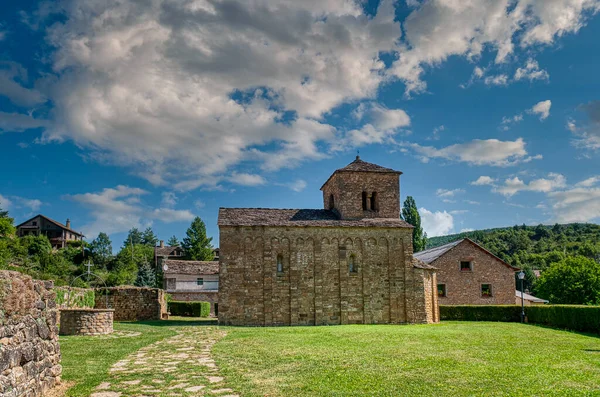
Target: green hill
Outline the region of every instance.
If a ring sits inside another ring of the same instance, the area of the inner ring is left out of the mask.
[[[516,225],[512,227],[479,230],[443,236],[429,238],[427,242],[427,248],[431,248],[464,238],[469,238],[478,243],[513,266],[538,270],[543,270],[551,263],[558,261],[566,256],[582,255],[600,262],[600,225],[594,224],[573,223],[564,225],[556,224],[552,226],[542,225],[534,226]]]

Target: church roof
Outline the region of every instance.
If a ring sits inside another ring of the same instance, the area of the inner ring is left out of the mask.
[[[281,209],[259,208],[219,208],[218,226],[275,226],[298,227],[391,227],[413,228],[414,227],[403,220],[394,218],[366,218],[354,220],[340,220],[333,211],[321,209]]]
[[[399,175],[403,172],[388,168],[375,164],[364,161],[357,155],[355,160],[346,166],[335,171],[334,172],[323,185],[321,188],[322,189],[336,173],[345,172],[362,172],[385,173],[390,173]]]

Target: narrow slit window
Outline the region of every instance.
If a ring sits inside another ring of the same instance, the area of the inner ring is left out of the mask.
[[[335,206],[334,196],[332,193],[329,198],[329,209],[332,210],[336,207]]]
[[[367,203],[368,201],[367,192],[363,191],[362,194],[362,208],[365,212],[368,208]]]
[[[357,268],[355,255],[351,254],[348,261],[349,272],[351,273],[355,273],[357,272]]]
[[[481,293],[482,297],[492,297],[492,285],[490,284],[482,284],[481,287]]]
[[[283,257],[282,255],[278,255],[277,258],[277,271],[278,273],[282,273],[283,271]]]
[[[377,211],[379,210],[378,203],[378,197],[377,192],[372,192],[371,199],[370,197],[371,203],[370,207],[372,211]]]

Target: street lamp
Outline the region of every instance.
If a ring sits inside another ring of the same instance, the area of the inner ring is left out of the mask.
[[[521,281],[521,304],[522,308],[521,317],[521,322],[524,323],[525,316],[524,307],[524,298],[523,285],[523,281],[525,277],[525,273],[522,271],[521,270],[518,274],[518,277]]]

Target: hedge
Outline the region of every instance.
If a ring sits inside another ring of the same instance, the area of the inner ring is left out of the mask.
[[[577,331],[600,333],[600,306],[566,305],[534,305],[525,307],[526,322],[530,323]],[[521,307],[517,305],[470,305],[450,306],[440,305],[440,320],[482,321],[519,322],[521,319]]]
[[[170,301],[169,304],[169,308],[170,314],[175,316],[198,317],[208,317],[210,314],[210,302],[201,302],[195,301],[191,302],[185,301]]]

